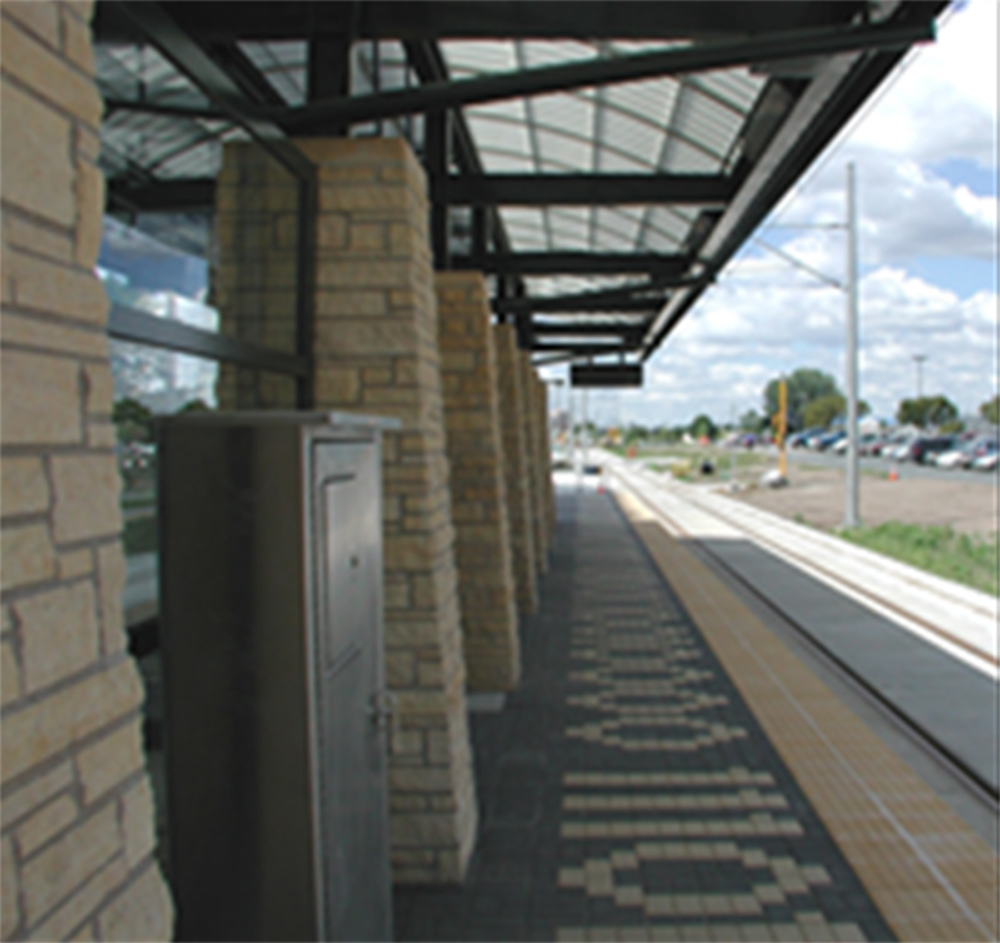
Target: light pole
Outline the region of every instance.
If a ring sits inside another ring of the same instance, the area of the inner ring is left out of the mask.
[[[916,370],[916,381],[917,399],[921,399],[923,390],[923,364],[929,357],[924,354],[916,354],[911,356],[915,364]]]
[[[858,378],[857,374],[858,344],[857,230],[855,188],[855,169],[852,161],[847,166],[847,244],[846,277],[847,315],[846,362],[847,410],[848,438],[844,527],[856,527],[859,523],[858,473],[859,469],[858,446]]]

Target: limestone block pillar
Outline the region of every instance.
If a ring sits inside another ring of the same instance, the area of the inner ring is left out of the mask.
[[[425,174],[405,141],[398,139],[337,139],[303,139],[301,149],[318,165],[319,199],[315,342],[315,396],[317,407],[396,417],[403,423],[400,432],[386,434],[384,445],[385,622],[387,679],[398,698],[397,729],[393,735],[389,774],[394,878],[399,882],[454,882],[462,879],[476,834],[477,816],[465,700],[466,671],[463,658],[441,386],[437,313],[428,236],[428,209]]]
[[[90,25],[91,4],[5,0],[0,7],[2,47],[2,283],[2,589],[0,636],[2,720],[2,801],[0,939],[171,940],[173,907],[156,859],[153,800],[141,735],[142,681],[128,650],[122,608],[125,570],[112,411],[113,391],[107,334],[108,299],[94,272],[102,230],[104,180],[98,165],[102,104],[95,84]]]
[[[551,458],[548,444],[547,393],[547,386],[534,370],[532,374],[534,408],[533,413],[538,459],[536,470],[541,522],[544,531],[546,551],[551,549],[553,530],[551,524],[550,492],[551,486]]]
[[[298,189],[295,177],[255,143],[231,142],[224,144],[222,167],[216,181],[216,233],[219,257],[213,271],[210,301],[220,312],[222,334],[291,354],[296,351],[296,324],[298,221]],[[216,385],[220,409],[296,408],[295,385],[293,378],[222,363]]]
[[[552,478],[551,458],[552,454],[549,394],[549,386],[539,377],[538,382],[540,447],[541,453],[544,457],[543,466],[542,492],[546,515],[546,524],[548,529],[550,549],[554,538],[556,522],[556,513],[554,495],[554,486]]]
[[[524,392],[524,409],[523,418],[526,440],[526,451],[529,461],[529,481],[531,504],[531,523],[534,535],[536,571],[540,574],[545,574],[548,570],[548,528],[541,487],[542,475],[541,469],[542,457],[539,445],[537,403],[536,375],[530,361],[530,355],[525,351],[519,351],[522,388]]]
[[[504,322],[493,327],[497,361],[497,384],[500,422],[502,433],[508,518],[518,612],[523,615],[533,613],[537,607],[537,577],[535,559],[535,539],[532,521],[531,487],[527,443],[522,373],[514,325]]]
[[[436,277],[439,336],[447,447],[451,473],[451,513],[455,530],[460,604],[468,690],[483,691],[512,690],[518,683],[520,672],[519,640],[510,548],[503,452],[500,434],[496,379],[497,367],[486,285],[482,275],[474,271],[437,272]]]

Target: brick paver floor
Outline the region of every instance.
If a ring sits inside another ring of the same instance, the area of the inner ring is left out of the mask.
[[[481,820],[479,842],[462,888],[397,888],[395,922],[399,940],[888,940],[893,935],[706,644],[608,496],[584,490],[559,494],[560,525],[538,615],[522,620],[524,680],[499,711],[471,715]]]

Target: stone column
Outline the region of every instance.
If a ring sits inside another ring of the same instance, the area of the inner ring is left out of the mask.
[[[210,302],[220,310],[222,334],[292,354],[296,347],[296,323],[298,220],[298,192],[296,179],[273,158],[252,142],[231,142],[224,145],[222,167],[216,181],[216,231],[219,258],[213,273]],[[216,389],[220,409],[296,408],[295,380],[286,376],[221,363]]]
[[[448,458],[451,471],[451,513],[456,532],[456,556],[468,690],[482,691],[510,690],[517,686],[520,674],[519,642],[510,546],[504,466],[497,397],[497,368],[487,291],[483,276],[476,271],[437,272],[436,276],[440,355]]]
[[[153,800],[142,747],[140,709],[144,693],[135,663],[127,653],[122,608],[125,563],[121,547],[120,482],[115,460],[106,296],[93,271],[101,236],[105,184],[97,165],[102,105],[94,81],[89,2],[4,2],[2,6],[2,280],[2,624],[0,628],[2,663],[2,939],[171,939],[173,908],[155,857]]]
[[[477,816],[465,702],[466,671],[463,659],[441,387],[437,313],[428,238],[428,209],[425,174],[407,144],[401,139],[336,139],[301,140],[302,150],[318,165],[320,210],[317,228],[315,391],[317,407],[396,417],[402,421],[402,431],[385,435],[384,483],[386,664],[388,683],[399,699],[389,772],[394,876],[398,882],[454,882],[462,879],[475,839]]]
[[[530,361],[530,355],[525,351],[519,351],[521,382],[524,393],[524,408],[523,419],[526,441],[526,453],[528,457],[531,521],[534,538],[536,571],[540,574],[548,572],[548,547],[546,515],[541,488],[541,458],[538,431],[536,375]]]
[[[536,473],[541,521],[544,533],[546,551],[551,550],[552,538],[550,496],[551,474],[551,462],[547,431],[547,395],[545,382],[533,371],[532,378],[534,397],[534,408],[533,413],[537,455]]]
[[[555,533],[556,517],[551,461],[552,452],[551,441],[549,386],[540,377],[538,381],[539,401],[539,424],[541,453],[544,459],[542,463],[543,473],[542,487],[543,501],[546,513],[546,522],[549,537],[548,544],[551,549]]]
[[[497,385],[504,458],[504,475],[506,486],[509,529],[518,609],[522,615],[533,613],[537,607],[537,585],[529,474],[522,375],[515,331],[513,324],[496,324],[493,328],[497,360]]]

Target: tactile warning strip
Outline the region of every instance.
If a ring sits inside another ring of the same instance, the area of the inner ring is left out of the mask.
[[[989,847],[796,658],[703,564],[664,531],[653,513],[634,497],[624,492],[617,499],[634,528],[738,688],[884,916],[901,940],[996,940],[998,936],[998,860]]]
[[[467,879],[462,888],[396,888],[396,933],[398,939],[779,940],[885,940],[894,936],[727,674],[609,497],[580,491],[560,496],[560,528],[538,615],[523,622],[524,677],[500,712],[471,715],[482,831]]]

